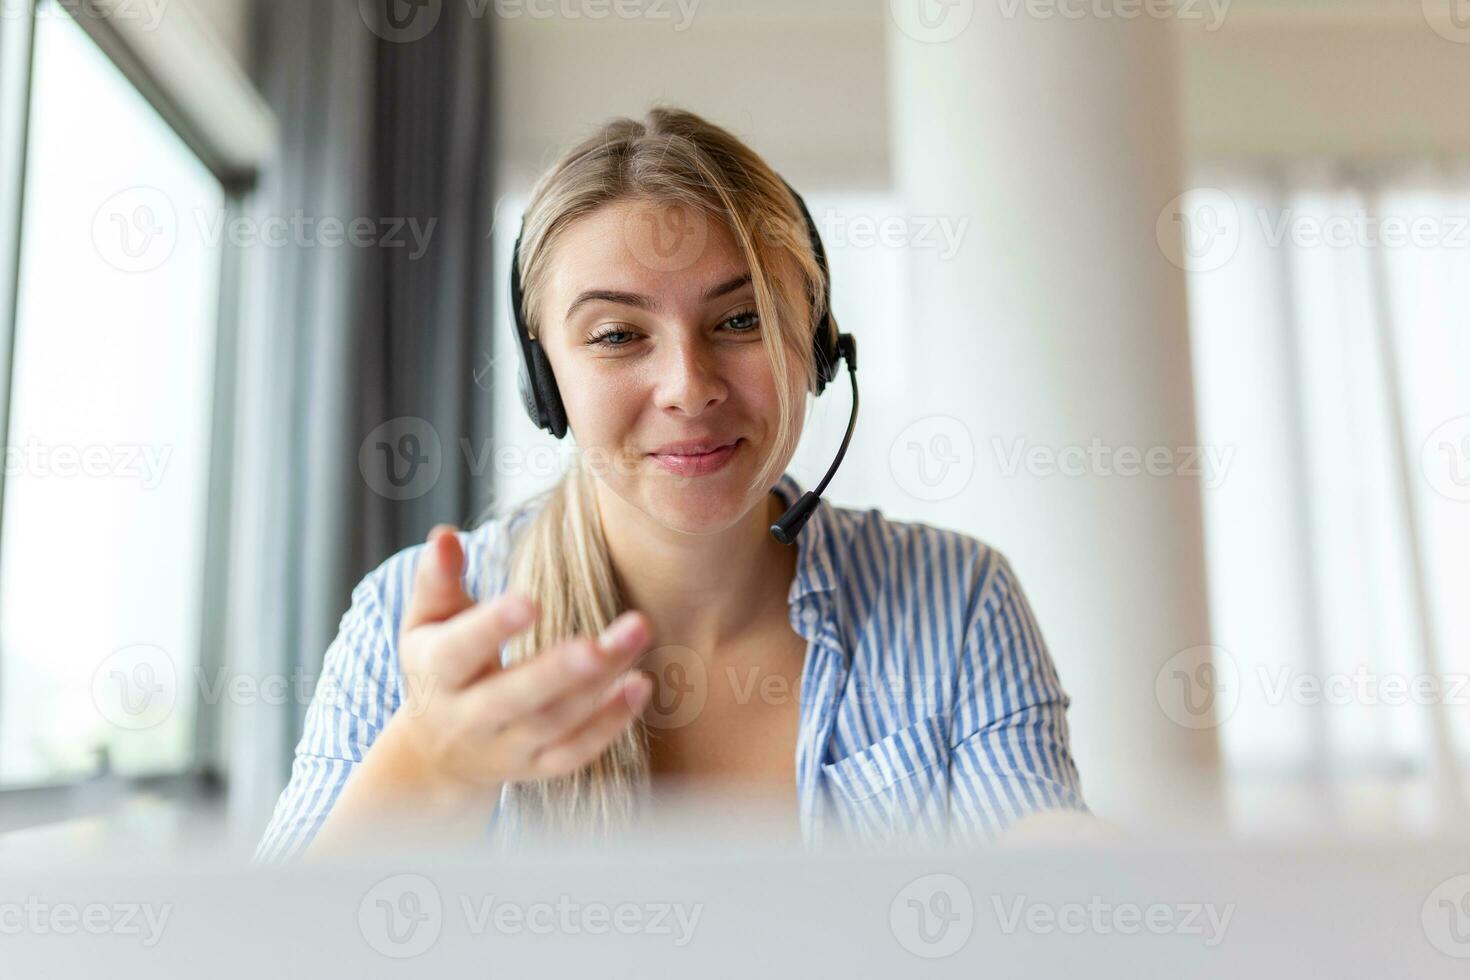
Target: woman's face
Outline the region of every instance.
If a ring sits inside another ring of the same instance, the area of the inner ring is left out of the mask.
[[[748,488],[776,441],[779,414],[776,384],[763,346],[749,267],[727,227],[685,206],[629,200],[609,205],[568,225],[555,248],[539,312],[540,338],[550,361],[578,447],[600,482],[624,501],[669,528],[693,534],[726,528],[765,500],[768,491]],[[710,458],[663,458],[693,452],[686,442],[734,446]]]

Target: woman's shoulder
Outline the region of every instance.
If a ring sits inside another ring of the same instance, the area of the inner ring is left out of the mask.
[[[865,672],[873,684],[884,684],[892,677],[918,678],[930,672],[947,683],[953,676],[1010,676],[1021,681],[1033,675],[1055,682],[1055,673],[1039,626],[1007,554],[979,536],[928,522],[890,517],[877,508],[834,508],[827,525],[832,528],[847,639],[854,670]],[[942,689],[927,693],[942,698]]]
[[[930,597],[959,602],[973,601],[984,593],[1015,579],[1007,554],[990,542],[973,534],[921,520],[890,516],[878,507],[852,507],[831,505],[829,521],[832,558],[838,568],[882,572],[886,588],[903,593],[919,591]]]

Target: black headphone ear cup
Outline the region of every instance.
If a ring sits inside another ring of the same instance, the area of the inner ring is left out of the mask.
[[[842,355],[838,342],[836,326],[831,314],[831,279],[825,249],[817,226],[802,196],[781,177],[783,183],[796,203],[805,223],[815,259],[821,271],[820,294],[816,299],[820,302],[820,312],[814,325],[813,340],[813,351],[816,368],[815,394],[820,396],[829,382],[835,378]]]
[[[530,344],[531,363],[530,367],[535,383],[535,389],[540,395],[544,403],[540,407],[540,426],[559,439],[565,436],[568,427],[564,408],[553,371],[540,342],[532,340]]]
[[[525,363],[523,361],[518,372],[518,391],[525,410],[533,423],[539,428],[546,428],[546,421],[535,393],[533,390]]]
[[[814,334],[814,354],[817,371],[816,395],[820,396],[826,387],[836,376],[841,355],[839,350],[830,337],[835,333],[829,314],[821,319]]]
[[[531,338],[523,316],[523,290],[519,270],[519,257],[521,238],[518,234],[511,256],[510,275],[512,316],[520,359],[520,369],[518,373],[518,388],[523,405],[533,424],[560,439],[567,429],[564,411],[552,371],[539,342]]]

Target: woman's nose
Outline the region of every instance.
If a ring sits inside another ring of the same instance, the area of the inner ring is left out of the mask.
[[[699,342],[670,345],[666,348],[665,361],[659,365],[658,396],[660,407],[679,410],[690,415],[696,415],[723,400],[727,388],[721,377],[717,356]]]

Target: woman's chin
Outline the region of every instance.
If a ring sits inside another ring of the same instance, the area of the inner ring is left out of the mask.
[[[736,524],[747,514],[750,504],[746,499],[747,480],[743,481],[732,475],[721,474],[716,480],[706,477],[692,479],[660,474],[644,489],[645,510],[663,525],[685,533],[697,534],[717,532]]]

